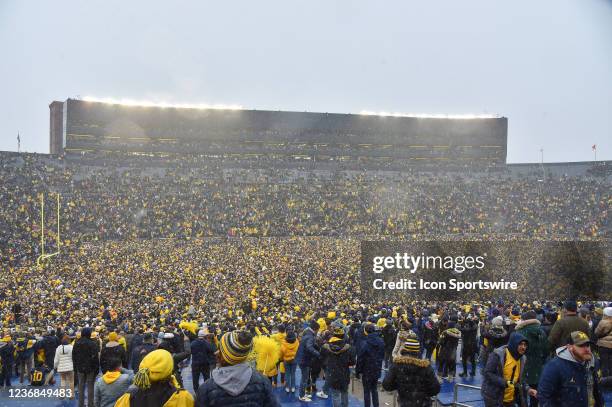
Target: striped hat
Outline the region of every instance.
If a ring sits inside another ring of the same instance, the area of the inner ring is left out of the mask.
[[[233,365],[244,362],[247,358],[253,346],[251,334],[245,331],[233,331],[224,334],[221,339],[219,349],[221,355],[228,364]]]
[[[420,352],[420,345],[419,341],[415,338],[408,338],[404,344],[402,348],[402,353],[406,353],[417,354]]]

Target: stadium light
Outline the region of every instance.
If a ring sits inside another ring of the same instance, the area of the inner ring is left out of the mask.
[[[143,101],[139,101],[127,99],[102,98],[91,96],[86,96],[80,100],[88,102],[92,102],[110,104],[127,106],[142,107],[176,108],[197,109],[206,109],[229,110],[244,110],[243,106],[237,105],[213,104],[193,104],[183,103],[179,104],[163,102]]]
[[[391,117],[402,117],[425,118],[455,119],[476,119],[497,118],[502,117],[497,115],[489,115],[465,114],[461,115],[455,114],[434,114],[412,113],[387,112],[383,111],[379,112],[369,111],[364,110],[359,113],[362,115],[370,116]]]

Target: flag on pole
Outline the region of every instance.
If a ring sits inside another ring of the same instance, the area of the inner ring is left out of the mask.
[[[593,144],[592,146],[592,150],[595,151],[596,151],[596,144]]]

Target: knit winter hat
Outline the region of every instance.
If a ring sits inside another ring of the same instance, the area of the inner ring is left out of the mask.
[[[114,332],[109,333],[108,338],[109,341],[117,341],[118,339],[118,335],[117,333],[113,331]]]
[[[420,350],[420,345],[419,341],[415,338],[408,338],[404,344],[403,345],[401,351],[402,354],[419,354]]]
[[[231,365],[235,365],[244,362],[247,358],[253,347],[252,336],[248,331],[233,331],[224,334],[221,339],[219,347],[220,354],[227,363]]]
[[[149,389],[152,383],[163,381],[172,377],[173,367],[173,360],[172,355],[167,351],[162,349],[158,349],[151,352],[144,357],[139,365],[139,369],[134,378],[133,383],[136,386],[141,389]]]
[[[603,315],[608,317],[612,317],[612,307],[607,307],[603,309]]]
[[[493,318],[491,322],[493,326],[497,326],[499,327],[503,326],[503,318],[500,316],[495,316],[497,317]]]

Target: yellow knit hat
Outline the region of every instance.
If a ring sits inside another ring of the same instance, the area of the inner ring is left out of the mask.
[[[173,378],[172,374],[173,370],[173,359],[171,354],[167,350],[159,349],[151,352],[144,357],[139,365],[139,369],[134,378],[133,384],[142,389],[148,389],[151,385],[152,382],[158,382]],[[172,382],[176,383],[176,379]],[[178,384],[174,385],[178,388]]]
[[[111,332],[110,334],[109,332],[108,339],[110,341],[117,341],[118,337],[118,334],[115,332]]]

